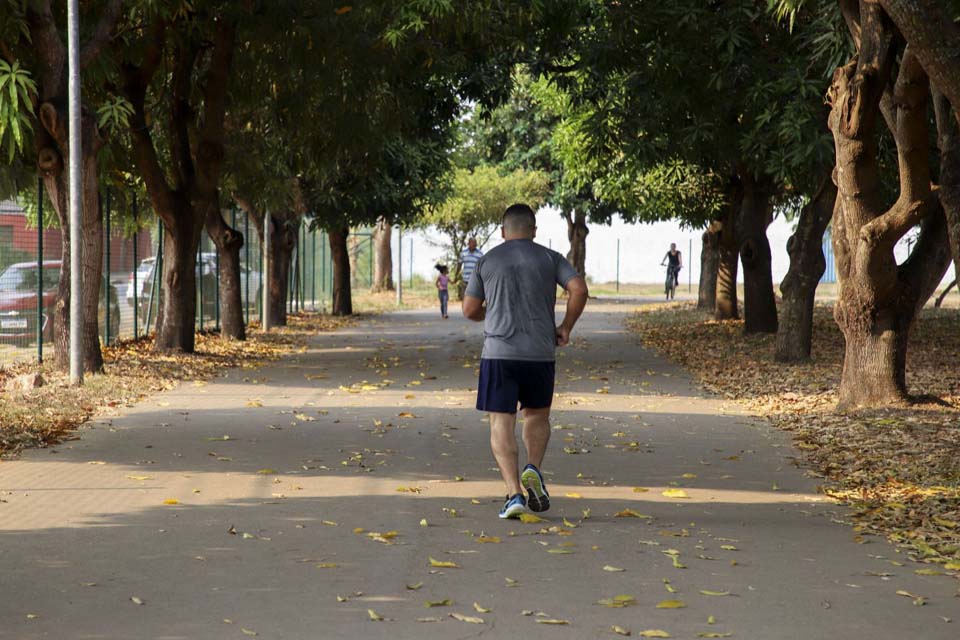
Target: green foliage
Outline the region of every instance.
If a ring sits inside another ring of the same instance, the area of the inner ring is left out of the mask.
[[[121,135],[125,133],[129,122],[129,118],[133,115],[134,109],[130,102],[121,96],[112,96],[99,105],[97,110],[98,122],[98,127],[104,132],[116,136]]]
[[[18,61],[10,63],[0,58],[0,153],[6,148],[6,159],[8,163],[13,163],[15,155],[23,152],[29,136],[33,129],[31,120],[34,111],[32,99],[37,93],[37,86],[29,71],[22,67]]]
[[[499,226],[504,210],[514,203],[526,203],[535,210],[544,203],[549,192],[549,177],[543,172],[516,169],[507,173],[501,173],[493,166],[479,166],[472,170],[460,168],[454,170],[450,195],[442,204],[429,208],[419,220],[419,225],[423,227],[433,227],[446,237],[443,244],[452,263],[456,261],[468,238],[475,237],[482,247]]]

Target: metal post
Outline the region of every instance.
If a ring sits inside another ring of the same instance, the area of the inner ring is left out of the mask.
[[[110,312],[111,308],[110,301],[110,272],[111,256],[110,245],[111,227],[110,223],[111,211],[111,192],[109,188],[106,191],[105,240],[105,293],[104,297],[105,303],[105,312],[104,341],[106,345],[110,344],[111,335],[110,318]]]
[[[300,242],[298,246],[299,266],[299,286],[298,288],[300,296],[299,301],[301,313],[305,311],[305,294],[306,272],[306,256],[305,252],[306,238],[306,226],[301,222]]]
[[[262,248],[264,281],[266,286],[262,286],[262,327],[264,331],[269,330],[268,294],[269,288],[271,264],[270,246],[271,240],[271,217],[269,212],[265,212],[264,217],[263,248]]]
[[[313,229],[311,234],[312,238],[311,242],[312,242],[311,277],[311,298],[313,311],[316,311],[316,278],[317,274],[316,265],[316,229]]]
[[[690,265],[692,264],[692,248],[693,240],[691,237],[689,240],[689,248],[687,262],[688,260],[687,270],[688,268],[688,293],[692,293],[692,270]]]
[[[326,235],[325,231],[321,231],[321,287],[324,294],[327,290],[326,286],[326,265],[327,261],[326,254]]]
[[[619,294],[620,286],[620,240],[618,237],[617,242],[616,265],[616,290]]]
[[[369,236],[369,276],[370,288],[372,289],[374,285],[374,258],[375,248],[374,237],[375,237],[372,231]]]
[[[250,318],[250,275],[252,271],[250,261],[250,241],[251,243],[249,224],[249,216],[245,211],[244,216],[244,239],[245,261],[247,272],[247,276],[245,284],[246,295],[244,299],[245,315],[245,323],[249,326]],[[262,287],[262,273],[260,273],[260,281]]]
[[[409,271],[409,286],[412,290],[414,284],[413,257],[413,238],[411,238],[410,241]]]
[[[43,340],[44,324],[43,313],[44,309],[43,300],[43,287],[44,277],[43,264],[44,260],[43,239],[44,225],[43,202],[44,195],[42,178],[38,178],[37,225],[37,264],[38,274],[37,297],[37,344],[38,346],[37,357],[39,365],[43,363]],[[52,318],[48,319],[52,323]]]
[[[132,211],[135,229],[133,236],[133,337],[137,340],[139,331],[138,322],[138,307],[139,287],[138,280],[139,264],[138,255],[139,225],[136,194],[134,193],[132,201]]]
[[[402,294],[403,290],[402,273],[402,262],[403,258],[402,253],[402,226],[398,225],[398,267],[397,290],[397,304],[402,306]]]
[[[67,0],[68,57],[68,104],[69,136],[69,200],[71,277],[70,288],[70,383],[75,386],[83,383],[82,335],[82,311],[81,304],[82,282],[82,248],[81,227],[82,188],[81,90],[79,50],[79,0]]]
[[[199,316],[199,328],[202,332],[204,326],[203,303],[203,274],[202,245],[203,243],[201,238],[197,252],[197,265],[196,270],[198,274],[197,280],[198,303],[197,308]]]
[[[215,330],[219,331],[221,327],[220,318],[220,291],[219,287],[221,275],[220,268],[220,250],[219,246],[215,245],[215,260],[216,276],[215,283],[216,281],[215,294]]]

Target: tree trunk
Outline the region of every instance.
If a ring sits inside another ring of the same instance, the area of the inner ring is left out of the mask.
[[[97,130],[94,116],[86,109],[82,109],[81,126],[83,144],[81,160],[82,172],[81,252],[82,281],[81,296],[81,315],[82,319],[81,352],[83,371],[90,373],[102,372],[103,362],[99,338],[98,310],[103,276],[103,224],[99,198],[97,154],[103,143]],[[54,350],[54,364],[59,370],[69,370],[71,249],[70,241],[69,176],[64,159],[69,157],[69,138],[67,113],[51,101],[40,106],[40,119],[42,126],[37,133],[38,167],[60,223],[62,248],[60,274],[53,316]],[[109,291],[105,291],[106,312],[109,313]]]
[[[720,257],[719,250],[719,231],[716,224],[712,224],[709,228],[703,232],[702,239],[701,264],[697,308],[710,310],[716,308],[717,292],[717,280]]]
[[[244,236],[227,225],[217,205],[208,208],[205,224],[206,232],[218,249],[219,257],[218,283],[220,298],[220,314],[221,336],[229,339],[242,340],[246,339],[241,283],[240,251],[244,244]]]
[[[275,216],[271,215],[272,224],[270,250],[270,269],[267,277],[268,293],[268,310],[270,325],[274,327],[287,325],[287,302],[290,291],[290,267],[292,255],[297,243],[297,226],[300,220],[299,216],[294,215],[287,219],[279,219]]]
[[[896,113],[894,135],[897,147],[900,191],[897,201],[886,209],[879,188],[876,130],[881,101],[898,57],[899,42],[881,8],[873,2],[862,1],[859,48],[856,58],[836,71],[827,97],[831,107],[829,123],[835,142],[838,201],[833,222],[833,240],[840,294],[833,312],[846,340],[844,364],[839,393],[839,409],[896,405],[908,401],[905,368],[909,332],[916,315],[934,291],[950,262],[944,213],[930,186],[928,111],[928,78],[908,45],[902,53],[893,96]],[[908,259],[898,266],[892,252],[898,240],[919,224],[921,231]]]
[[[782,300],[776,343],[775,359],[780,362],[800,362],[808,359],[811,353],[813,316],[816,288],[825,270],[826,263],[822,248],[823,236],[837,204],[837,190],[829,174],[823,178],[817,192],[801,212],[795,233],[788,239],[787,248],[790,259],[790,269],[781,284]]]
[[[570,248],[567,255],[567,259],[580,275],[585,277],[586,239],[589,232],[586,222],[586,214],[582,211],[574,211],[572,215],[568,213],[563,214],[567,223],[568,237]]]
[[[766,230],[772,220],[772,185],[768,178],[757,179],[751,175],[744,175],[742,179],[744,195],[736,224],[740,258],[744,271],[744,332],[749,333],[776,333],[778,324],[776,303],[772,277],[772,257]]]
[[[332,314],[339,316],[353,315],[352,304],[350,264],[347,245],[347,239],[349,232],[349,228],[327,229],[333,267],[333,293]]]
[[[393,268],[391,243],[392,235],[392,226],[388,220],[382,217],[378,221],[374,229],[373,242],[375,253],[375,268],[372,291],[377,292],[390,291],[394,290],[394,284],[392,278],[392,272]]]
[[[165,224],[163,243],[161,293],[158,308],[155,348],[159,351],[170,351],[193,353],[195,348],[195,331],[197,296],[196,284],[197,268],[196,260],[203,222],[193,217],[191,210],[174,215],[175,225]],[[184,203],[180,206],[190,207],[189,203]]]
[[[956,113],[956,108],[952,112],[949,103],[943,95],[934,91],[934,102],[937,130],[937,140],[940,153],[939,174],[939,198],[947,220],[948,238],[954,262],[955,277],[960,279],[960,134],[955,118],[951,117],[951,113]]]
[[[718,227],[718,250],[719,258],[717,274],[715,320],[721,320],[739,319],[737,295],[738,249],[736,237],[736,218],[743,196],[743,192],[738,180],[732,180],[728,192],[729,201],[727,211]]]

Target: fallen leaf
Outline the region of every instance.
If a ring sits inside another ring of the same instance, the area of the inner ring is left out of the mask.
[[[336,568],[339,566],[338,563],[330,562],[322,562],[324,563],[319,563],[315,565],[317,569],[318,568],[323,569]]]
[[[631,636],[631,631],[623,627],[617,625],[613,625],[609,628],[611,632],[624,636]]]
[[[656,605],[656,608],[661,609],[672,609],[685,608],[687,605],[683,601],[670,599],[668,600],[664,600],[660,602]]]
[[[412,591],[418,590],[423,586],[423,582],[421,582],[411,585],[409,584],[405,585],[406,589],[409,590],[414,590]]]
[[[479,603],[475,602],[473,604],[473,608],[479,613],[488,613],[492,611],[492,609],[482,607]]]
[[[612,598],[603,598],[596,603],[610,608],[623,608],[635,604],[636,600],[633,596],[627,595],[618,595]]]
[[[442,599],[444,600],[432,601],[426,601],[424,606],[428,608],[444,606],[449,606],[453,604],[452,600],[448,599]]]
[[[643,631],[637,633],[638,637],[651,638],[669,638],[671,637],[669,633],[663,630],[657,629],[651,629]]]
[[[130,599],[133,603],[139,605],[143,605],[145,604],[143,600],[136,596],[131,596]]]
[[[501,538],[497,536],[490,536],[482,535],[475,538],[476,543],[501,543]]]
[[[163,502],[164,505],[176,505],[180,504],[179,499],[170,498],[169,499],[165,499]]]
[[[368,609],[367,611],[370,620],[375,621],[382,621],[384,620],[383,616],[382,616],[372,609]]]
[[[700,593],[707,596],[727,596],[731,595],[729,591],[720,591],[700,590]]]
[[[250,636],[258,636],[258,634],[256,631],[245,628],[241,628],[241,632],[245,635]]]
[[[275,470],[269,468],[265,468],[263,469],[259,469],[256,473],[260,475],[273,475],[277,473]]]
[[[449,561],[439,561],[429,556],[429,562],[430,566],[437,568],[461,568],[455,562]]]
[[[645,519],[653,519],[652,516],[642,514],[632,509],[627,508],[614,514],[613,518],[614,517],[629,517]]]
[[[616,567],[609,565],[605,565],[603,568],[604,571],[611,572],[624,572],[625,570],[626,569]]]
[[[682,499],[686,499],[690,497],[685,490],[681,489],[667,489],[662,492],[663,497]]]
[[[649,488],[639,487],[634,487],[633,490],[634,493],[644,493],[649,492]]]
[[[547,522],[545,519],[530,513],[521,513],[519,518],[523,523],[530,524],[543,522]]]
[[[569,621],[564,619],[539,618],[535,621],[540,624],[557,625],[570,625]]]
[[[463,622],[475,624],[484,624],[484,620],[482,618],[455,613],[448,614],[453,618]]]

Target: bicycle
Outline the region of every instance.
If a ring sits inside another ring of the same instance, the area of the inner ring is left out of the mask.
[[[679,266],[668,265],[666,270],[665,293],[667,300],[674,299],[677,285],[677,281],[680,268]]]

